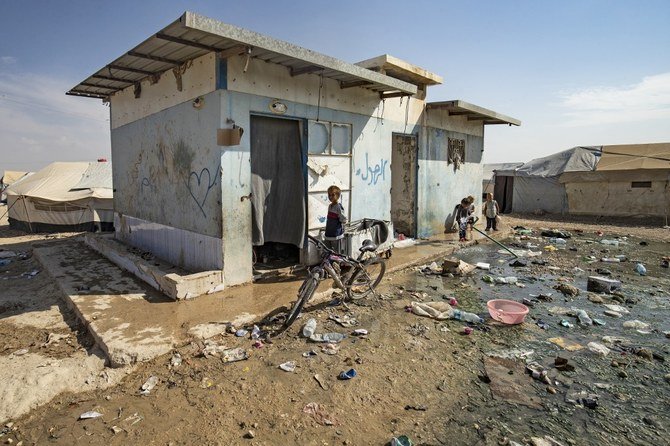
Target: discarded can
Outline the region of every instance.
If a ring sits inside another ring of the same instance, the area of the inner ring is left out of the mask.
[[[349,380],[357,376],[357,374],[356,370],[352,368],[347,371],[342,371],[337,377],[341,380]]]

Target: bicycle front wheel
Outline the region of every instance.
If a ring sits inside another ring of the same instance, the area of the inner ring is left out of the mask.
[[[319,280],[316,274],[313,274],[303,283],[298,294],[298,298],[291,308],[283,325],[284,330],[291,326],[298,317],[307,301],[309,301],[318,287]]]
[[[349,298],[357,300],[367,296],[379,285],[385,273],[386,267],[385,261],[379,257],[374,257],[363,262],[362,268],[355,272],[347,284]]]

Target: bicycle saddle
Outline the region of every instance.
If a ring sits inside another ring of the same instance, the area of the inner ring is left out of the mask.
[[[377,250],[377,246],[372,240],[368,239],[365,239],[362,246],[360,249],[359,248],[360,252],[372,252]]]

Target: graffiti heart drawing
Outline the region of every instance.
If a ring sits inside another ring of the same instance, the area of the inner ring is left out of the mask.
[[[208,168],[204,168],[198,173],[194,171],[190,173],[188,181],[188,189],[190,194],[203,214],[203,216],[207,216],[204,210],[205,203],[210,190],[216,183],[216,178],[212,179],[210,172]]]

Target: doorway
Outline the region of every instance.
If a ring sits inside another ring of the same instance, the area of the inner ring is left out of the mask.
[[[286,265],[295,265],[299,260],[299,254],[304,242],[306,230],[306,203],[304,158],[302,148],[300,121],[295,120],[252,115],[250,129],[251,190],[252,216],[252,241],[257,266],[264,263],[266,268],[280,268]]]
[[[417,193],[417,173],[418,169],[417,158],[418,147],[416,135],[393,134],[392,138],[391,179],[391,217],[395,231],[409,237],[415,237],[417,232],[416,223]]]

